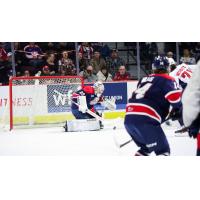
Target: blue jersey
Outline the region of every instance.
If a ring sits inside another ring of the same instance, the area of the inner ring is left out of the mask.
[[[93,87],[91,86],[84,86],[83,89],[76,91],[78,92],[73,93],[72,98],[73,101],[77,103],[77,97],[80,96],[86,96],[86,101],[88,109],[91,109],[89,110],[94,111],[94,105],[101,101],[102,98],[101,97],[97,97],[97,95],[96,95]],[[72,104],[72,109],[78,109],[78,106],[74,104]]]
[[[169,109],[170,105],[174,108],[181,108],[181,95],[182,93],[180,89],[178,89],[177,85],[174,78],[166,74],[153,74],[151,75],[143,78],[138,82],[137,89],[133,92],[132,96],[129,100],[129,102],[126,107],[126,115],[144,115],[154,119],[161,123],[164,121],[169,113]]]

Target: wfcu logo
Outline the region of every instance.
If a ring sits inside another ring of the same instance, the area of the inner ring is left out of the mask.
[[[69,88],[59,85],[49,85],[47,86],[47,90],[48,108],[48,112],[52,113],[53,112],[66,112],[70,110],[70,95],[71,97],[72,90],[69,90]]]
[[[56,90],[54,90],[55,95],[54,93],[53,95],[54,101],[56,105],[57,106],[61,105],[64,106],[66,104],[67,100],[67,95],[65,94],[63,94],[59,92]]]

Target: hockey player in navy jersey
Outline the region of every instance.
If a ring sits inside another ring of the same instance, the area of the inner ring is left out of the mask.
[[[170,148],[166,137],[163,130],[162,131],[161,125],[169,116],[175,120],[175,119],[180,117],[181,113],[180,113],[182,105],[181,102],[181,90],[178,89],[174,78],[173,78],[168,75],[168,70],[169,64],[167,58],[162,56],[157,56],[154,60],[152,67],[153,69],[153,73],[147,77],[142,78],[138,83],[137,88],[133,93],[126,107],[125,126],[126,130],[140,149],[136,153],[135,155],[140,156],[148,156],[153,152],[157,155],[170,155]],[[170,104],[173,108],[169,114],[169,110]]]
[[[101,118],[101,114],[97,112],[93,106],[99,103],[104,107],[108,108],[110,110],[114,110],[116,107],[115,101],[104,99],[102,95],[104,91],[104,86],[102,82],[98,81],[92,86],[85,86],[81,89],[73,93],[71,97],[71,111],[74,116],[76,120],[67,121],[65,127],[65,131],[83,131],[98,130],[104,127],[101,120],[95,120],[97,119],[99,115]]]
[[[76,119],[86,119],[95,118],[85,111],[88,109],[95,113],[99,115],[99,113],[94,109],[94,105],[103,101],[103,97],[102,95],[104,91],[104,86],[102,82],[98,81],[92,86],[84,86],[83,89],[76,91],[72,96],[72,100],[73,102],[71,108],[72,112]],[[77,103],[80,105],[78,106],[76,105],[75,103]]]

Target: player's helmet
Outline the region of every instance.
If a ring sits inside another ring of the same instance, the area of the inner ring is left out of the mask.
[[[100,81],[96,81],[98,82],[94,83],[94,87],[93,85],[95,92],[95,93],[97,96],[101,96],[104,91],[104,86],[102,82]]]
[[[155,70],[166,70],[167,71],[169,67],[169,62],[167,57],[163,56],[158,56],[156,57],[155,57],[152,65],[152,69]]]

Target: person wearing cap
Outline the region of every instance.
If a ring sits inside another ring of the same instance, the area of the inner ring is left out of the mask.
[[[48,66],[46,64],[42,69],[41,76],[49,76],[53,75]]]
[[[109,56],[106,60],[106,64],[112,75],[113,76],[114,76],[120,66],[125,65],[125,63],[122,58],[119,57],[117,49],[112,49],[110,56],[110,58]]]

